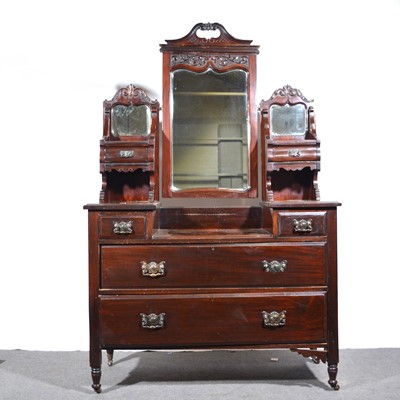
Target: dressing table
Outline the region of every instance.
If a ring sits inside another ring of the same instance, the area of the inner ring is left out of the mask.
[[[256,101],[256,63],[259,47],[231,36],[221,24],[196,24],[186,36],[160,45],[163,70],[162,127],[160,102],[149,98],[144,89],[130,85],[120,89],[110,101],[104,101],[103,111],[104,130],[100,145],[100,169],[102,185],[98,204],[87,204],[89,224],[89,258],[90,362],[94,391],[100,392],[102,350],[106,351],[111,367],[114,349],[287,349],[327,364],[330,386],[337,391],[338,341],[337,296],[337,256],[336,217],[338,202],[320,200],[317,176],[320,169],[320,148],[312,103],[297,89],[287,86],[277,89],[268,100]]]

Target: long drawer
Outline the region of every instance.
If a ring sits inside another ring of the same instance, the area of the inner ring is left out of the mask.
[[[101,250],[101,282],[102,288],[116,289],[121,288],[211,287],[226,287],[230,286],[243,287],[324,285],[326,279],[325,275],[326,243],[322,242],[305,243],[267,244],[250,245],[246,244],[224,245],[127,245],[103,246]]]
[[[324,293],[260,294],[227,295],[167,296],[104,296],[101,300],[100,312],[101,324],[101,346],[141,348],[148,348],[219,345],[262,344],[286,343],[290,344],[303,343],[326,343],[326,302]]]

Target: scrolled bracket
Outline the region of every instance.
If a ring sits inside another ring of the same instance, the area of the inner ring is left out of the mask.
[[[287,267],[288,262],[286,261],[288,260],[276,261],[278,260],[268,261],[264,260],[262,261],[263,269],[266,272],[271,272],[275,273],[280,272],[284,272]]]
[[[308,220],[303,219],[299,220],[295,219],[293,221],[293,228],[294,232],[304,233],[305,232],[311,232],[312,230],[312,219],[308,219]]]
[[[285,325],[286,321],[286,310],[280,312],[274,311],[270,312],[262,311],[263,323],[264,327],[281,327]]]
[[[153,261],[149,262],[149,263],[145,261],[141,261],[142,276],[149,277],[153,278],[165,275],[165,261],[162,261],[158,263]]]
[[[165,313],[155,314],[154,313],[148,314],[140,313],[141,321],[141,326],[146,329],[159,329],[164,327],[165,321]]]
[[[324,363],[326,363],[327,359],[327,350],[323,349],[317,350],[319,349],[309,348],[311,349],[303,348],[290,348],[291,351],[296,352],[304,357],[309,358],[316,364],[318,364],[322,361]]]
[[[132,227],[133,223],[132,221],[115,221],[113,224],[113,232],[116,234],[131,234],[133,231]]]

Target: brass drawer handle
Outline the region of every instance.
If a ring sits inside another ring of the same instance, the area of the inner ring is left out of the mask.
[[[153,313],[149,314],[140,313],[141,321],[141,326],[146,329],[159,329],[164,327],[165,319],[165,313],[158,314],[158,315]]]
[[[274,272],[272,273],[280,272],[284,272],[287,267],[287,260],[279,261],[275,260],[268,262],[270,261],[263,260],[262,262],[264,271],[267,272]]]
[[[280,327],[285,325],[286,321],[286,310],[280,312],[274,311],[270,312],[262,311],[263,323],[264,327]]]
[[[141,261],[142,275],[146,277],[151,277],[151,278],[165,275],[165,261],[162,261],[158,263],[153,261],[152,261],[148,263],[145,261]]]
[[[119,153],[121,158],[133,158],[135,154],[133,150],[121,150]]]
[[[133,222],[131,221],[117,221],[113,223],[113,232],[116,234],[131,234],[133,231],[132,226]]]
[[[293,221],[293,228],[294,232],[311,232],[312,230],[312,219],[308,219],[308,220],[303,219],[299,220],[295,219]]]
[[[301,153],[299,149],[289,149],[288,152],[288,156],[291,157],[300,157],[301,155]]]

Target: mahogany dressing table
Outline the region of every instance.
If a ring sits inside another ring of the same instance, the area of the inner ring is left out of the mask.
[[[149,98],[145,91],[132,85],[119,90],[111,101],[104,101],[104,131],[100,146],[100,170],[102,181],[99,204],[86,204],[89,220],[89,247],[90,361],[94,391],[100,392],[102,350],[106,350],[111,366],[115,349],[263,349],[286,348],[327,364],[330,387],[340,389],[336,379],[338,363],[337,264],[336,214],[338,202],[321,201],[317,178],[320,167],[320,150],[312,104],[296,89],[286,86],[275,91],[269,99],[256,105],[256,59],[259,49],[248,40],[239,40],[230,35],[221,24],[198,24],[184,37],[161,44],[163,59],[163,93],[162,128],[160,103]],[[213,34],[209,39],[202,36],[204,32]]]

